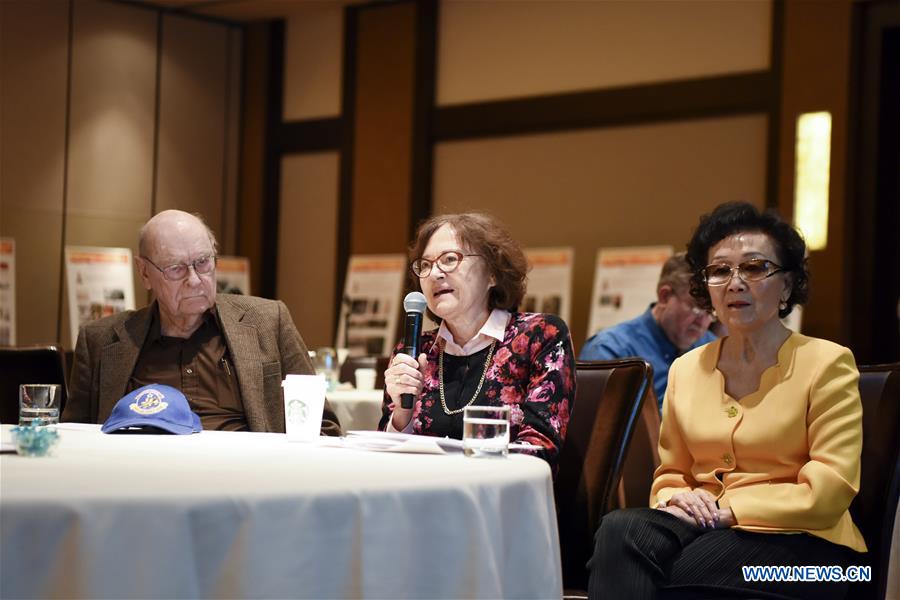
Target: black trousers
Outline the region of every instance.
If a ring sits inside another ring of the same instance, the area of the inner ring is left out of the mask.
[[[862,555],[850,549],[807,534],[773,534],[748,532],[732,529],[703,530],[664,511],[647,508],[635,508],[614,511],[604,516],[595,537],[595,552],[587,567],[590,571],[589,596],[592,600],[604,598],[623,599],[684,598],[844,598],[848,584],[839,582],[745,582],[741,566],[847,566],[865,564]]]

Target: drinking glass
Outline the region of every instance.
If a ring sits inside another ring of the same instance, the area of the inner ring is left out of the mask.
[[[61,394],[61,386],[57,384],[21,384],[19,388],[19,426],[30,426],[40,420],[46,425],[54,425],[59,423],[59,418]]]
[[[479,458],[486,457],[507,457],[510,436],[509,431],[510,410],[508,406],[469,406],[464,409],[463,420],[463,448],[466,456]]]
[[[324,375],[327,385],[327,391],[332,391],[336,388],[338,381],[338,368],[337,355],[334,349],[330,347],[320,347],[315,352],[314,366],[317,374]]]

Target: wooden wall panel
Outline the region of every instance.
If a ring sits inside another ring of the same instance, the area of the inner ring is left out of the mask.
[[[408,243],[411,206],[413,101],[416,4],[411,2],[359,11],[358,22],[355,119],[353,158],[353,187],[350,235],[350,254],[402,252]]]
[[[17,243],[17,343],[70,343],[62,281],[64,244],[136,247],[139,226],[152,215],[154,181],[160,184],[156,210],[173,207],[202,212],[224,241],[226,251],[235,247],[240,101],[241,30],[225,25],[181,17],[166,17],[168,40],[162,90],[164,128],[156,119],[158,26],[160,12],[123,3],[94,0],[60,1],[3,0],[0,4],[0,122],[0,235],[13,237]],[[158,179],[154,180],[154,139],[158,130],[160,143]],[[135,297],[140,307],[147,297],[141,290]]]
[[[481,210],[494,214],[508,225],[514,237],[525,247],[573,246],[575,250],[572,333],[577,350],[585,339],[596,252],[599,247],[668,244],[683,250],[700,215],[727,200],[746,200],[764,206],[766,141],[766,117],[747,116],[446,143],[436,147],[434,189],[435,213]]]
[[[241,139],[241,152],[239,170],[239,201],[237,207],[237,241],[236,254],[249,257],[251,265],[251,287],[257,294],[261,293],[262,286],[264,221],[263,216],[263,196],[265,188],[266,122],[267,92],[269,84],[270,42],[270,30],[268,24],[252,24],[245,29],[242,57],[244,76],[241,83],[242,97],[242,108],[240,117]]]
[[[174,208],[202,214],[211,228],[218,234],[222,229],[223,220],[221,212],[224,198],[223,161],[226,135],[224,126],[226,113],[224,100],[228,91],[226,74],[228,49],[226,29],[219,25],[176,16],[166,15],[163,22],[158,161],[156,211]]]
[[[68,2],[34,2],[30,0],[3,0],[0,7],[0,140],[0,235],[16,238],[17,279],[16,286],[17,342],[21,345],[56,342],[57,337],[57,317],[59,306],[60,259],[62,246],[69,14]]]
[[[853,206],[848,206],[846,170],[848,140],[851,25],[852,1],[842,0],[828,3],[785,2],[785,36],[779,147],[780,166],[779,191],[779,211],[788,218],[792,217],[794,200],[796,125],[797,117],[804,112],[827,111],[832,113],[832,148],[830,161],[828,246],[824,250],[811,253],[809,259],[812,276],[810,287],[810,301],[804,312],[802,329],[804,333],[845,344],[850,344],[850,294],[857,293],[849,283],[852,264],[845,263],[846,248],[846,223]]]
[[[75,4],[73,28],[71,108],[69,136],[67,210],[65,245],[128,247],[137,256],[137,234],[141,226],[151,215],[156,73],[156,48],[157,14],[151,11],[137,11],[123,4],[89,0]],[[64,283],[61,333],[66,344],[70,343],[68,305]],[[146,302],[147,295],[135,274],[134,297],[139,306]]]

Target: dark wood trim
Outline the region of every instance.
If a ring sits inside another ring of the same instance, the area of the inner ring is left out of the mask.
[[[62,188],[61,237],[58,282],[58,304],[56,337],[60,344],[67,347],[67,344],[62,344],[62,331],[63,309],[65,302],[64,286],[66,265],[65,256],[65,250],[67,239],[68,188],[71,112],[74,32],[74,0],[69,0],[68,5],[67,58],[66,73],[66,89],[64,127],[64,151]],[[71,320],[76,315],[69,315]]]
[[[240,41],[241,46],[239,55],[241,63],[238,73],[240,78],[240,85],[238,85],[237,126],[238,143],[236,171],[234,181],[234,232],[234,252],[235,256],[241,256],[241,235],[239,223],[241,222],[241,199],[244,187],[244,149],[245,143],[244,136],[246,124],[244,117],[246,109],[246,99],[244,87],[247,81],[247,27],[243,26],[241,30]]]
[[[156,215],[157,210],[158,179],[159,161],[160,122],[161,108],[161,83],[162,61],[163,31],[163,13],[157,12],[155,81],[154,90],[154,120],[152,156],[152,174],[150,208],[150,216]]]
[[[200,21],[237,28],[241,28],[243,24],[238,21],[191,12],[191,8],[197,8],[211,4],[212,2],[200,4],[171,7],[167,7],[156,4],[151,4],[142,0],[108,0],[116,3],[128,5],[135,8],[154,11],[163,14],[184,17]]]
[[[285,154],[290,154],[339,150],[342,143],[342,121],[340,117],[325,118],[291,121],[282,123],[278,133],[277,143],[281,152]]]
[[[232,49],[231,45],[232,31],[227,28],[225,39],[225,51],[226,55],[225,66],[224,96],[223,139],[221,174],[222,191],[221,196],[220,212],[222,219],[220,226],[223,237],[227,242],[228,238],[226,233],[228,225],[228,175],[229,139],[231,130],[230,121],[231,110],[232,64]]]
[[[895,2],[871,2],[854,7],[855,40],[851,84],[851,140],[848,146],[848,184],[847,215],[853,218],[845,259],[851,275],[850,346],[859,363],[892,362],[900,357],[900,343],[895,302],[900,294],[900,285],[895,274],[900,266],[900,247],[896,233],[900,223],[895,194],[900,186],[896,166],[900,150],[896,144],[900,132],[900,115],[896,106],[900,91],[889,69],[900,60],[900,42],[887,36],[900,30],[900,5]],[[887,56],[890,50],[894,51],[893,57]]]
[[[527,98],[448,106],[436,108],[434,127],[434,141],[514,135],[710,117],[737,114],[769,112],[774,85],[774,77],[768,70],[750,73],[619,88],[567,93]]]
[[[410,228],[407,239],[413,239],[418,223],[430,215],[433,209],[433,154],[434,146],[431,127],[436,95],[436,71],[439,6],[437,0],[416,0],[416,43],[415,58],[412,155],[410,198]]]
[[[845,241],[844,248],[844,262],[848,284],[843,287],[843,305],[848,311],[848,315],[844,322],[841,333],[845,344],[852,349],[858,361],[862,359],[858,346],[859,338],[858,331],[861,323],[859,312],[861,283],[864,279],[863,272],[868,265],[856,263],[865,253],[858,248],[857,231],[860,215],[857,209],[858,195],[860,191],[860,171],[862,167],[860,160],[862,129],[863,92],[861,87],[864,80],[864,8],[859,2],[852,5],[848,88],[847,123],[847,136],[845,168],[845,205],[843,231]],[[868,321],[868,315],[864,315],[864,321]]]
[[[263,227],[261,287],[260,293],[264,297],[275,298],[277,289],[278,246],[281,176],[281,153],[276,142],[281,125],[283,104],[284,50],[285,26],[284,21],[275,21],[271,24],[270,41],[270,68],[267,93],[265,159],[264,168]]]
[[[340,158],[340,173],[336,241],[336,258],[337,275],[335,282],[334,298],[336,307],[332,327],[332,331],[337,331],[351,245],[351,221],[353,194],[354,141],[356,90],[358,12],[363,6],[349,6],[345,9],[344,26],[344,51],[342,81],[343,87],[341,113],[342,135]]]
[[[775,0],[772,5],[771,26],[770,72],[771,78],[770,82],[768,116],[766,160],[766,191],[765,201],[768,208],[777,209],[779,202],[781,117],[782,84],[784,52],[784,25],[785,9],[784,0]]]

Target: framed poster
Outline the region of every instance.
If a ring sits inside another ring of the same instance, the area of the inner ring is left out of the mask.
[[[597,257],[587,336],[590,337],[600,330],[637,316],[646,310],[650,303],[656,301],[656,287],[663,264],[673,253],[672,246],[600,248]]]
[[[251,295],[250,284],[250,265],[249,258],[245,257],[229,256],[218,256],[216,264],[217,293],[226,293],[246,295]]]
[[[405,256],[401,254],[355,255],[349,259],[336,341],[336,348],[347,348],[349,357],[369,355],[384,356],[389,355],[395,343],[399,316],[402,310],[402,295],[407,266]]]
[[[556,314],[568,323],[570,319],[572,279],[574,260],[574,252],[572,247],[525,249],[530,268],[527,284],[527,291],[520,310],[527,312],[538,312]]]
[[[16,346],[16,317],[15,288],[15,242],[13,238],[0,238],[0,346]]]
[[[131,249],[124,248],[87,247],[65,246],[65,261],[67,281],[71,343],[75,347],[79,328],[83,323],[135,308],[133,271]]]

